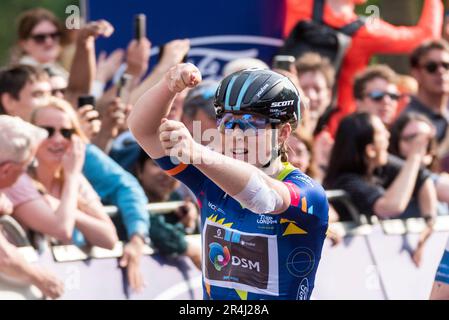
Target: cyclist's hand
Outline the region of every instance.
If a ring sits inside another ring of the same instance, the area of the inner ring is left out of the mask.
[[[187,87],[192,88],[199,84],[202,79],[201,74],[198,68],[192,64],[188,63],[184,63],[182,64],[178,64],[173,67],[166,73],[165,80],[170,91],[174,93],[178,93],[182,91]]]
[[[160,125],[159,130],[159,139],[166,155],[171,156],[176,158],[180,161],[184,163],[193,163],[193,157],[198,153],[195,151],[197,144],[192,137],[190,133],[183,123],[178,121],[170,120],[163,118]]]
[[[5,215],[9,215],[13,213],[13,209],[14,207],[12,203],[4,194],[0,192],[0,215],[4,214]]]

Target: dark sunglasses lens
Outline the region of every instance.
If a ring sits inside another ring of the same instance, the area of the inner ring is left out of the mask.
[[[385,93],[381,92],[373,92],[368,95],[372,100],[373,100],[377,102],[382,101],[383,97],[384,99]]]
[[[61,131],[60,131],[62,136],[67,139],[71,139],[71,138],[73,134],[73,130],[71,129],[61,129]]]
[[[396,101],[399,100],[400,96],[398,94],[390,93],[389,96],[392,100]]]
[[[35,42],[40,43],[44,43],[46,38],[46,35],[36,35],[32,36],[32,38]]]
[[[51,127],[40,127],[45,130],[46,130],[48,134],[48,138],[52,137],[54,135],[55,131],[55,129]]]
[[[426,71],[430,73],[432,73],[436,72],[438,68],[438,64],[433,62],[426,64],[425,67]]]

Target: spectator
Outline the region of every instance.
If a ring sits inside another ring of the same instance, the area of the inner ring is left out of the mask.
[[[360,213],[373,214],[383,218],[419,216],[420,214],[426,216],[436,214],[436,192],[433,184],[428,175],[420,170],[421,161],[425,154],[427,148],[424,142],[430,138],[426,135],[418,136],[412,145],[409,157],[403,162],[396,158],[389,158],[388,149],[390,134],[378,117],[367,113],[357,113],[345,118],[339,127],[332,153],[328,172],[324,182],[328,188],[345,190]],[[418,198],[419,208],[408,208],[414,193]]]
[[[329,113],[332,99],[332,89],[334,85],[335,71],[329,60],[315,53],[307,53],[297,59],[295,64],[298,76],[299,84],[306,97],[308,98],[309,106],[310,120],[312,123],[313,132],[316,134],[321,131],[326,119],[318,120]]]
[[[287,140],[288,149],[287,153],[289,162],[295,167],[299,169],[306,174],[312,178],[320,182],[317,170],[313,155],[313,143],[310,138],[294,130]]]
[[[187,201],[186,204],[170,214],[158,215],[151,215],[151,221],[150,238],[155,246],[162,254],[171,255],[185,255],[189,257],[199,270],[201,267],[201,248],[186,239],[186,233],[196,230],[198,218],[198,210],[192,201]],[[143,187],[148,197],[151,202],[160,202],[182,200],[179,194],[173,191],[181,184],[176,180],[168,175],[142,150],[135,169],[135,173]]]
[[[385,126],[389,127],[394,120],[398,106],[398,103],[400,96],[396,83],[397,83],[397,76],[395,72],[386,65],[375,65],[369,67],[361,73],[357,75],[354,81],[354,86],[353,90],[358,112],[366,112],[377,116],[381,119]]]
[[[426,151],[425,141],[429,139],[428,135],[420,135],[414,141],[409,155],[405,161],[389,159],[388,154],[389,134],[379,117],[366,113],[356,113],[343,119],[338,129],[325,182],[326,188],[342,189],[348,193],[352,202],[361,213],[374,214],[382,219],[397,217],[403,218],[421,215],[427,220],[427,227],[422,233],[417,247],[412,256],[414,263],[419,265],[424,245],[432,231],[434,218],[436,214],[437,199],[435,187],[431,179],[420,170],[421,163]],[[417,199],[418,207],[414,207],[411,202],[413,195]],[[339,216],[343,219],[341,210]]]
[[[240,58],[231,61],[226,64],[223,68],[222,74],[224,78],[225,77],[235,72],[245,69],[250,68],[254,68],[269,69],[269,67],[266,63],[259,59],[253,58]]]
[[[137,276],[140,266],[140,260],[145,240],[148,236],[149,219],[146,207],[148,201],[137,180],[123,169],[97,147],[91,144],[86,145],[86,158],[84,162],[83,174],[92,185],[101,198],[103,203],[113,205],[117,207],[125,225],[129,241],[125,247],[122,265],[127,265],[127,269],[131,287],[137,289],[142,287],[141,276]],[[23,119],[30,120],[33,109],[48,102],[51,89],[45,74],[30,66],[18,66],[0,71],[0,99],[3,109],[12,114],[20,114]],[[33,98],[33,91],[46,98],[40,99]],[[11,102],[10,96],[18,96],[17,101]],[[30,181],[24,178],[25,185]]]
[[[211,80],[206,80],[197,87],[189,91],[184,101],[182,117],[182,121],[194,137],[199,133],[203,134],[207,129],[217,130],[214,102],[215,92],[218,86],[218,82]],[[195,132],[195,128],[199,128],[200,132]]]
[[[449,200],[449,174],[444,172],[438,173],[437,148],[437,143],[434,134],[435,128],[429,119],[423,115],[412,112],[408,112],[399,117],[393,125],[391,129],[390,147],[389,149],[390,153],[404,159],[408,157],[411,151],[411,147],[415,138],[421,135],[426,135],[430,138],[425,142],[426,155],[422,158],[422,166],[432,171],[431,178],[434,181],[437,192],[437,196],[439,201],[438,212],[441,216],[449,214],[449,210],[448,206]]]
[[[441,0],[425,0],[420,19],[416,26],[394,26],[379,18],[370,20],[370,23],[366,23],[353,35],[351,43],[345,54],[341,69],[338,75],[337,112],[332,115],[329,124],[330,132],[334,134],[341,118],[355,110],[355,104],[353,98],[353,89],[351,85],[355,74],[364,69],[372,56],[376,54],[405,53],[410,52],[424,40],[440,37],[443,23],[443,5]],[[358,18],[354,11],[357,4],[365,4],[366,0],[286,0],[286,17],[284,27],[284,36],[288,35],[298,21],[311,19],[314,5],[317,1],[323,5],[323,22],[330,27],[337,29],[357,20]]]
[[[293,131],[289,138],[287,140],[288,152],[287,150],[288,160],[292,165],[320,183],[322,182],[323,177],[319,176],[320,172],[319,172],[315,162],[313,150],[313,143],[311,139],[297,131]],[[335,222],[339,220],[338,214],[332,206],[329,206],[329,222]]]
[[[400,93],[401,98],[400,98],[396,114],[397,118],[411,101],[411,97],[416,95],[418,91],[418,84],[416,80],[416,79],[409,75],[405,75],[401,74],[403,75],[398,75],[398,81],[397,83],[398,89]]]
[[[449,101],[449,44],[444,40],[437,40],[433,41],[425,42],[413,51],[410,58],[411,68],[411,73],[418,83],[418,93],[406,108],[404,112],[409,112],[411,111],[424,114],[430,119],[436,128],[438,142],[442,141],[447,133],[449,118],[449,113],[448,109]]]
[[[84,238],[89,244],[111,249],[115,246],[117,238],[112,222],[104,211],[99,198],[91,186],[84,177],[81,172],[84,160],[84,136],[79,127],[76,116],[68,103],[60,99],[52,98],[48,105],[35,109],[31,118],[33,123],[47,130],[49,136],[40,146],[36,154],[38,165],[28,171],[27,175],[22,176],[19,184],[4,192],[12,198],[16,198],[25,193],[29,194],[27,201],[23,201],[15,207],[14,215],[23,225],[33,230],[49,235],[66,244],[74,242],[79,245],[85,244]]]
[[[0,115],[0,144],[1,148],[0,159],[0,216],[3,214],[12,214],[15,203],[9,200],[1,190],[10,187],[16,183],[19,177],[33,161],[37,147],[42,140],[47,136],[46,132],[27,123],[16,117]],[[28,263],[17,249],[3,235],[0,227],[0,272],[14,278],[36,286],[42,292],[44,296],[55,299],[61,296],[64,288],[62,282],[51,273],[46,270]]]
[[[67,72],[59,65],[58,60],[62,51],[62,45],[65,44],[67,39],[63,25],[52,12],[42,8],[36,8],[24,12],[19,18],[18,23],[18,56],[13,58],[13,63],[17,63],[35,66],[45,66],[58,71],[67,77]]]
[[[51,86],[47,75],[45,72],[30,66],[20,65],[2,69],[0,72],[0,114],[6,114],[14,116],[18,116],[29,122],[31,114],[33,109],[39,106],[44,105],[48,102],[48,99],[51,95]]]

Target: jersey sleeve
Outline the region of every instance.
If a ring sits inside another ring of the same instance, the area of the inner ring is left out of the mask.
[[[320,225],[328,225],[328,220],[329,204],[324,190],[321,186],[305,174],[296,173],[298,174],[292,174],[283,181],[289,190],[291,199],[290,209],[291,207],[297,209],[292,211],[296,213],[289,217],[297,220],[301,219],[304,215],[317,217]]]
[[[204,174],[192,165],[181,163],[176,163],[168,156],[154,160],[168,175],[169,175],[175,178],[185,184],[195,195],[197,197],[203,189],[204,183],[209,180]]]

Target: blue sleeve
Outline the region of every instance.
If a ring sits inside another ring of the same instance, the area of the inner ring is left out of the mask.
[[[448,240],[444,253],[437,270],[435,280],[449,285],[449,242]]]
[[[323,226],[328,224],[328,219],[329,206],[327,197],[322,186],[306,175],[301,173],[302,174],[294,174],[286,178],[284,182],[287,186],[290,192],[291,200],[291,207],[296,207],[296,213],[292,218],[295,220],[301,219],[306,216],[315,217],[315,221],[319,220],[319,224]]]
[[[83,170],[85,176],[99,195],[103,203],[113,205],[118,208],[129,237],[136,233],[146,236],[148,236],[150,224],[149,215],[146,207],[148,200],[142,188],[136,178],[121,167],[114,161],[97,147],[95,145],[89,144],[86,149],[86,158]]]
[[[204,183],[209,180],[204,174],[192,165],[188,165],[183,163],[174,163],[168,155],[166,157],[155,159],[155,162],[169,175],[184,183],[194,194],[197,197],[203,189]]]

